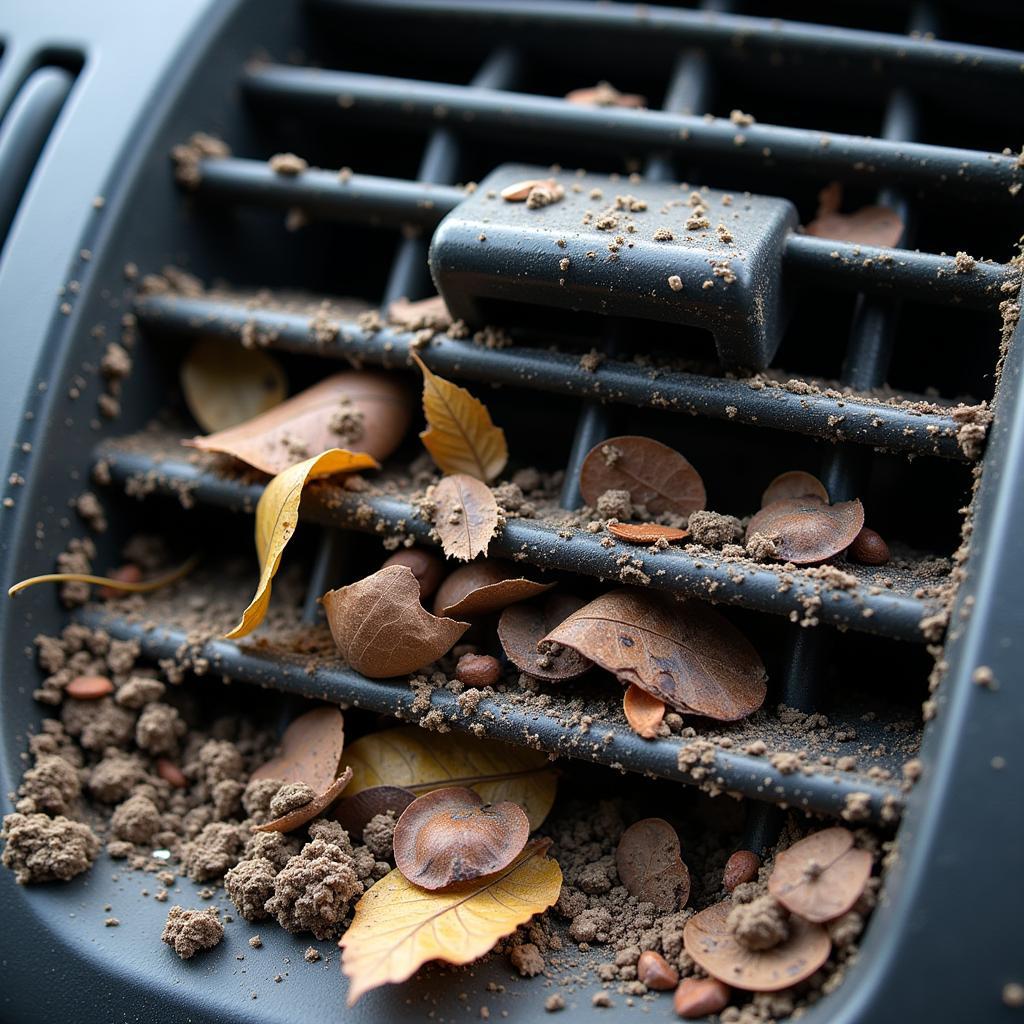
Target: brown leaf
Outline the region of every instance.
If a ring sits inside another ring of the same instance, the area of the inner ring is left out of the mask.
[[[826,489],[819,479],[809,473],[797,470],[782,473],[774,478],[762,494],[761,503],[762,508],[777,501],[785,499],[813,497],[827,504],[830,499]]]
[[[385,814],[390,810],[397,817],[416,799],[416,795],[408,790],[398,786],[385,785],[370,787],[350,796],[346,795],[337,802],[332,815],[356,841],[361,841],[365,827],[372,818],[379,814]]]
[[[646,107],[646,99],[643,95],[622,93],[607,81],[601,81],[595,86],[576,89],[571,91],[565,95],[566,101],[572,104],[605,107],[616,107],[638,109]]]
[[[760,707],[766,694],[766,670],[755,649],[732,624],[717,612],[696,601],[675,602],[664,597],[621,587],[596,599],[566,619],[545,638],[572,648],[618,677],[623,684],[635,684],[681,712],[701,715],[729,722],[749,715]]]
[[[822,562],[846,549],[854,541],[864,524],[864,511],[861,502],[857,499],[829,506],[813,498],[791,498],[777,501],[763,508],[753,516],[748,525],[746,535],[748,539],[755,533],[769,536],[778,535],[776,559],[800,565]]]
[[[651,544],[663,539],[670,543],[684,539],[689,535],[688,531],[672,527],[649,523],[609,523],[607,527],[608,531],[618,538],[630,543],[645,544]]]
[[[809,977],[825,963],[831,950],[831,941],[827,931],[819,925],[808,923],[799,918],[790,918],[790,937],[778,945],[765,950],[752,950],[745,947],[726,924],[733,903],[726,901],[711,906],[688,920],[684,928],[684,947],[695,962],[712,976],[732,986],[748,991],[771,992],[790,987]]]
[[[836,827],[813,833],[777,855],[768,885],[769,891],[786,909],[808,921],[821,923],[841,916],[851,909],[863,893],[871,874],[873,857],[869,851],[855,847],[853,834],[845,828]]]
[[[416,331],[426,329],[442,332],[452,325],[452,319],[442,296],[436,295],[425,299],[412,301],[404,297],[395,300],[387,307],[388,321],[406,331]]]
[[[310,821],[324,812],[331,806],[352,779],[352,768],[348,768],[324,790],[307,803],[277,818],[263,824],[253,826],[253,832],[290,832]]]
[[[487,485],[474,477],[461,472],[445,477],[432,489],[431,496],[436,504],[434,524],[446,556],[468,562],[480,554],[485,554],[490,541],[496,532],[498,523],[498,507],[493,494]]]
[[[286,398],[287,388],[285,374],[277,361],[267,353],[256,349],[247,349],[234,342],[208,337],[196,341],[181,365],[180,377],[184,398],[190,412],[202,429],[208,432],[222,431],[253,419],[280,404]]]
[[[411,417],[410,397],[397,378],[385,373],[354,371],[333,375],[257,417],[235,427],[182,443],[203,450],[229,454],[266,473],[276,474],[317,453],[336,447],[357,449],[381,461],[393,453],[407,430]]]
[[[421,440],[436,465],[446,474],[465,473],[487,483],[504,469],[509,456],[504,432],[493,424],[487,407],[466,390],[432,373],[415,352],[412,357],[420,369],[424,380],[422,400],[427,429],[420,433]]]
[[[650,438],[630,435],[611,438],[595,446],[585,457],[580,473],[580,486],[582,495],[587,504],[596,507],[598,498],[607,490],[628,490],[633,506],[643,506],[651,517],[671,513],[686,517],[694,511],[704,509],[706,501],[704,484],[698,472],[680,453]]]
[[[616,866],[620,880],[630,894],[639,901],[652,903],[659,912],[668,913],[684,908],[689,899],[690,879],[688,868],[681,859],[679,838],[671,825],[662,818],[647,818],[636,822],[623,832],[616,851]]]
[[[340,710],[333,706],[322,706],[303,714],[290,723],[282,736],[278,754],[256,769],[250,779],[275,779],[285,783],[304,782],[317,793],[327,789],[337,776],[344,744],[344,720]]]
[[[322,599],[331,632],[342,655],[352,668],[370,678],[387,678],[412,672],[429,664],[447,652],[469,627],[469,623],[433,616],[421,606],[419,584],[409,567],[393,564],[351,585],[330,591]]]
[[[442,890],[454,884],[473,880],[499,871],[511,864],[523,849],[529,836],[530,823],[522,808],[510,801],[487,805],[474,790],[463,787],[451,787],[432,791],[418,798],[402,813],[394,832],[395,865],[411,883],[431,891]]]
[[[510,564],[497,560],[487,560],[458,568],[445,579],[438,591],[434,606],[435,614],[458,618],[470,618],[492,613],[550,590],[555,585],[534,582],[520,576]]]
[[[554,592],[542,602],[512,605],[503,611],[498,624],[498,636],[505,654],[517,668],[537,678],[548,680],[562,680],[581,675],[592,667],[592,662],[572,649],[558,645],[545,645],[548,649],[541,653],[539,646],[546,636],[567,618],[582,607],[585,602],[575,596]]]
[[[658,737],[658,730],[664,718],[666,707],[663,701],[649,694],[639,686],[631,685],[625,689],[623,701],[623,710],[628,723],[633,731],[643,738],[652,739]]]
[[[899,245],[905,225],[896,210],[882,205],[871,205],[863,207],[849,214],[839,213],[842,195],[841,184],[833,182],[819,193],[819,205],[816,217],[803,229],[810,235],[858,244],[882,247],[894,247]]]

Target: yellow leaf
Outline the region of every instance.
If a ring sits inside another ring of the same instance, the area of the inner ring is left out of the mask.
[[[463,735],[428,732],[415,726],[403,726],[370,734],[361,738],[346,749],[346,761],[353,769],[353,777],[346,794],[352,796],[368,788],[383,785],[402,787],[419,795],[442,787],[465,786],[474,790],[488,803],[511,801],[523,807],[530,821],[531,830],[540,827],[552,807],[556,793],[557,777],[544,753]]]
[[[192,571],[199,563],[199,555],[194,555],[180,566],[156,577],[138,582],[129,582],[112,578],[89,574],[69,573],[56,573],[42,575],[25,579],[11,586],[7,592],[11,598],[21,591],[36,584],[51,582],[55,583],[80,582],[130,593],[142,593],[154,591],[179,580]]]
[[[465,473],[487,483],[497,476],[507,464],[508,450],[503,430],[495,426],[485,405],[464,389],[432,373],[415,352],[412,356],[424,377],[423,407],[428,429],[420,433],[420,438],[437,466],[445,473]]]
[[[271,582],[278,569],[284,549],[296,529],[303,488],[311,480],[339,473],[377,467],[378,463],[370,455],[339,449],[331,449],[288,468],[270,480],[259,500],[256,511],[255,540],[261,574],[255,595],[235,628],[225,635],[228,639],[242,638],[255,630],[265,617],[271,594]]]
[[[396,868],[367,891],[357,904],[352,924],[340,942],[343,970],[350,980],[348,1002],[351,1006],[362,994],[380,985],[407,980],[423,963],[437,959],[454,964],[468,964],[488,952],[499,939],[512,933],[518,926],[557,902],[563,877],[557,862],[545,856],[551,841],[543,840],[530,843],[510,866],[497,873],[438,892],[430,892],[414,886]]]

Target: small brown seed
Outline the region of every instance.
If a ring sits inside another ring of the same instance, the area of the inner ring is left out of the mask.
[[[750,850],[740,850],[733,853],[729,858],[726,864],[723,875],[723,885],[727,891],[732,892],[737,886],[754,880],[757,876],[761,862],[759,857]]]
[[[645,950],[640,956],[637,965],[637,979],[651,989],[659,991],[667,991],[675,988],[679,981],[678,971],[670,965],[660,953],[652,950]]]
[[[132,563],[128,563],[109,572],[109,578],[127,583],[138,583],[143,581],[143,573],[140,567]],[[96,595],[102,599],[114,599],[126,596],[126,592],[110,587],[100,587]]]
[[[521,202],[526,200],[533,188],[544,183],[541,179],[528,179],[510,185],[501,190],[500,195],[505,201],[512,202]]]
[[[884,565],[890,560],[890,550],[884,539],[875,531],[865,526],[860,531],[848,549],[850,557],[861,564],[870,565]]]
[[[456,667],[456,679],[466,685],[474,687],[492,685],[500,678],[501,668],[499,661],[491,655],[465,654],[459,660]]]
[[[179,767],[171,760],[164,758],[157,758],[156,765],[157,774],[174,788],[183,789],[188,787],[188,780]]]
[[[728,1003],[730,996],[730,989],[724,983],[713,978],[687,978],[681,982],[674,995],[674,1009],[678,1016],[687,1019],[696,1019],[720,1012]]]
[[[382,568],[394,565],[404,565],[410,569],[420,585],[421,600],[426,600],[435,593],[444,576],[444,565],[442,560],[432,552],[414,547],[399,551],[389,557],[383,564]]]
[[[87,700],[98,699],[108,695],[113,692],[114,688],[112,681],[108,678],[103,676],[77,676],[65,688],[66,695],[81,700]]]

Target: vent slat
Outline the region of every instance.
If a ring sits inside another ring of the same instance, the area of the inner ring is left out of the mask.
[[[726,559],[715,551],[695,556],[675,547],[652,555],[647,549],[628,544],[604,548],[598,536],[580,529],[562,530],[528,519],[510,519],[490,544],[488,553],[546,569],[589,576],[614,583],[639,581],[618,563],[623,556],[648,576],[647,587],[675,594],[771,613],[919,643],[940,638],[943,614],[938,600],[913,596],[917,592],[933,590],[938,582],[888,565],[881,571],[851,565],[844,568],[855,582],[846,587],[830,586],[816,569],[784,572],[751,562]],[[136,447],[131,439],[123,443],[108,443],[97,448],[96,461],[104,464],[104,475],[130,491],[174,495],[240,512],[253,513],[264,485],[241,482],[177,457],[171,452],[149,453]],[[417,507],[405,500],[389,496],[352,493],[326,483],[315,484],[303,499],[302,520],[364,532],[412,536],[418,543],[433,544],[430,524],[419,518]],[[892,586],[875,582],[883,576]]]
[[[892,825],[899,819],[904,795],[894,783],[876,781],[859,773],[782,773],[768,758],[752,756],[735,749],[715,748],[712,763],[695,762],[691,771],[680,767],[679,755],[688,742],[678,738],[643,740],[622,724],[594,719],[587,727],[565,725],[572,716],[566,699],[552,687],[549,704],[541,712],[498,692],[482,699],[472,717],[465,716],[454,694],[440,687],[430,692],[430,709],[412,707],[418,698],[405,680],[370,680],[344,667],[310,665],[310,658],[257,653],[250,647],[222,640],[208,641],[196,649],[183,629],[134,621],[91,607],[78,614],[78,620],[117,639],[137,641],[143,656],[152,660],[181,657],[183,651],[208,660],[212,669],[227,678],[416,721],[435,708],[450,728],[479,735],[521,746],[526,743],[548,752],[689,784],[701,784],[761,801],[767,801],[838,817],[845,811],[847,798],[855,793],[865,819]]]
[[[649,368],[607,359],[594,371],[583,369],[577,356],[521,347],[496,350],[439,335],[419,354],[435,371],[453,377],[693,415],[904,452],[955,459],[966,458],[957,440],[958,424],[951,414],[835,396],[820,392],[794,393],[777,386],[752,386],[745,381],[678,372],[658,372],[653,378]],[[142,326],[189,336],[199,332],[237,340],[245,328],[253,329],[273,349],[337,359],[352,359],[392,368],[407,367],[415,335],[390,328],[369,332],[353,321],[336,322],[338,333],[334,342],[317,341],[311,315],[209,299],[159,295],[143,298],[135,306]]]

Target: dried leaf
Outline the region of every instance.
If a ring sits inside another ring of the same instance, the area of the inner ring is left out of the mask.
[[[580,599],[569,594],[553,593],[542,602],[515,605],[504,610],[498,622],[498,636],[507,657],[520,670],[538,678],[548,680],[561,680],[578,676],[590,669],[593,663],[570,648],[555,644],[545,644],[543,651],[540,646],[545,637],[561,623],[586,603]]]
[[[749,522],[746,535],[748,539],[756,533],[768,536],[778,535],[775,559],[800,565],[822,562],[846,549],[854,541],[864,525],[864,509],[859,499],[832,505],[825,504],[813,498],[791,498],[776,501],[760,510]]]
[[[435,891],[493,874],[507,867],[523,850],[529,837],[530,825],[525,812],[514,802],[485,803],[476,792],[465,787],[450,787],[433,791],[419,797],[404,811],[395,828],[393,845],[396,866],[410,882],[424,889]]]
[[[661,913],[671,913],[685,907],[689,899],[690,877],[688,869],[680,855],[680,843],[674,828],[662,818],[648,818],[638,821],[625,830],[616,849],[616,866],[620,880],[630,894],[642,902],[651,902]]]
[[[510,564],[496,560],[487,560],[458,568],[448,576],[438,590],[434,605],[434,613],[459,618],[470,618],[492,613],[550,590],[555,585],[534,582],[521,577]]]
[[[379,814],[385,814],[391,810],[397,818],[416,798],[415,794],[403,788],[395,786],[374,786],[353,795],[347,794],[338,801],[334,809],[333,816],[356,841],[362,841],[364,828],[372,818]]]
[[[685,517],[695,511],[704,509],[706,501],[705,485],[696,469],[677,451],[648,437],[630,435],[611,438],[595,446],[585,457],[580,473],[580,486],[582,495],[587,504],[596,507],[598,499],[606,490],[623,490],[629,492],[633,506],[642,506],[650,516],[672,513]]]
[[[450,786],[464,786],[475,790],[485,802],[496,803],[506,800],[519,804],[526,812],[532,829],[540,828],[555,799],[557,777],[545,753],[454,733],[442,734],[426,731],[414,726],[404,726],[367,735],[354,742],[346,751],[346,760],[354,770],[354,777],[348,791],[349,797],[375,786],[399,786],[418,794]]]
[[[777,946],[764,950],[752,950],[745,947],[728,927],[727,920],[734,904],[727,901],[713,905],[686,921],[683,935],[686,952],[709,974],[727,984],[747,991],[771,992],[790,987],[809,977],[825,963],[831,950],[831,941],[825,928],[795,917],[790,919],[790,936]]]
[[[761,503],[762,508],[779,500],[810,497],[817,498],[826,504],[830,500],[827,490],[818,478],[807,472],[796,470],[782,473],[774,478],[762,494]]]
[[[625,691],[623,701],[623,710],[628,723],[633,731],[643,738],[652,739],[658,737],[658,730],[664,718],[666,707],[665,703],[636,685],[629,685]]]
[[[253,826],[253,831],[262,832],[276,832],[287,833],[300,827],[326,811],[337,799],[353,777],[351,768],[347,767],[342,774],[324,790],[307,803],[277,818],[260,825]]]
[[[414,352],[412,357],[419,367],[424,377],[423,408],[428,428],[420,434],[421,440],[437,466],[445,473],[464,473],[488,483],[503,470],[507,461],[508,453],[504,432],[493,424],[486,406],[464,389],[432,373]]]
[[[650,523],[609,523],[607,527],[608,531],[618,538],[630,543],[645,544],[655,543],[662,539],[670,543],[684,539],[689,535],[689,531]]]
[[[357,448],[377,460],[384,460],[395,450],[408,428],[411,417],[410,396],[396,377],[385,373],[354,371],[333,375],[263,414],[240,425],[208,436],[182,441],[186,445],[206,451],[227,453],[266,473],[278,474],[312,453],[335,448]]]
[[[261,624],[269,606],[272,580],[278,569],[284,549],[295,532],[303,490],[309,481],[335,474],[376,467],[377,463],[370,455],[339,449],[332,449],[282,471],[268,483],[257,504],[255,523],[255,540],[260,572],[260,578],[255,595],[235,628],[225,635],[227,639],[238,639],[251,633]]]
[[[397,868],[373,886],[358,902],[351,927],[341,940],[343,970],[350,980],[348,1000],[350,1006],[366,992],[383,984],[403,982],[425,963],[436,958],[454,964],[467,964],[488,952],[497,941],[557,901],[563,877],[557,862],[545,856],[551,841],[541,840],[529,844],[511,865],[495,875],[469,882],[443,893],[428,893],[410,883]]]
[[[738,720],[759,709],[766,693],[766,669],[754,648],[730,622],[712,609],[696,601],[674,602],[664,597],[621,587],[590,602],[549,633],[545,639],[569,646],[619,678],[624,684],[636,684],[680,712],[702,715],[724,721]]]
[[[819,205],[816,217],[803,229],[810,235],[858,244],[882,247],[893,247],[899,245],[905,225],[896,210],[882,205],[871,205],[863,207],[849,214],[839,212],[842,196],[842,188],[839,182],[833,182],[819,193]]]
[[[463,472],[444,477],[432,490],[431,496],[436,504],[434,526],[441,540],[442,548],[447,557],[468,561],[485,552],[497,529],[498,509],[495,497],[488,486],[475,477]]]
[[[11,586],[8,591],[9,598],[23,590],[41,583],[57,583],[80,582],[102,587],[114,591],[129,593],[142,593],[151,592],[176,582],[190,573],[199,563],[199,555],[190,558],[180,566],[156,577],[139,582],[122,580],[116,578],[76,573],[56,573],[42,575],[25,579]]]
[[[820,923],[840,917],[852,908],[863,892],[871,875],[873,858],[868,850],[855,847],[853,834],[845,828],[836,827],[813,833],[777,855],[768,886],[770,892],[786,909],[808,921]]]
[[[344,719],[338,707],[323,706],[302,714],[289,724],[281,738],[277,755],[258,767],[251,775],[251,779],[274,779],[286,783],[304,782],[317,793],[327,789],[338,774],[344,743]]]
[[[412,672],[429,664],[447,652],[469,627],[469,623],[432,615],[420,604],[420,584],[410,569],[403,565],[391,565],[351,585],[330,591],[322,599],[331,632],[342,655],[352,668],[370,678],[387,678]]]
[[[196,341],[183,362],[180,371],[182,389],[188,409],[201,428],[209,433],[225,430],[255,418],[280,404],[286,398],[287,388],[285,374],[277,361],[267,353],[257,349],[248,349],[235,343],[207,337]]]

